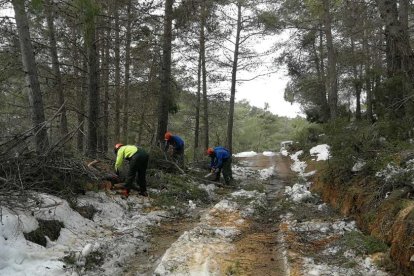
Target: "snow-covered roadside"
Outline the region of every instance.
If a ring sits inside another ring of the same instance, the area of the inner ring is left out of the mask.
[[[232,170],[234,179],[238,180],[249,179],[257,179],[264,180],[268,179],[275,174],[275,166],[273,165],[267,168],[261,169],[249,167],[250,162],[243,160],[239,163],[245,166],[232,165]],[[277,153],[269,151],[265,151],[259,154],[253,151],[248,152],[242,152],[234,155],[234,157],[241,158],[248,158],[255,157],[262,158],[263,156],[270,159],[270,158],[275,157]]]
[[[307,166],[305,161],[300,161],[299,156],[303,154],[303,150],[290,155],[293,162],[291,169],[297,172],[299,176],[299,182],[290,187],[285,187],[285,194],[288,200],[295,204],[292,210],[298,210],[299,214],[288,213],[282,216],[280,239],[283,244],[285,244],[287,259],[292,261],[288,264],[303,275],[384,275],[389,275],[375,266],[373,259],[369,256],[362,256],[358,254],[354,248],[348,248],[345,241],[343,245],[339,241],[343,240],[345,235],[362,234],[357,228],[354,221],[347,221],[343,218],[335,218],[327,215],[329,207],[325,204],[321,204],[321,201],[317,195],[310,193],[309,188],[312,183],[307,180],[309,176],[313,175],[316,172],[304,173]],[[330,159],[329,145],[320,145],[310,149],[310,154],[316,157],[313,160],[318,161]],[[312,254],[305,254],[308,250]],[[306,209],[306,215],[302,212]]]
[[[149,226],[157,224],[165,213],[160,211],[145,213],[142,209],[150,204],[147,198],[131,196],[125,201],[118,196],[113,197],[102,192],[91,192],[83,196],[79,200],[80,205],[93,205],[98,211],[92,220],[86,219],[72,209],[66,201],[50,195],[42,194],[38,196],[42,203],[32,212],[22,212],[14,213],[2,207],[2,218],[0,226],[0,275],[75,275],[83,273],[87,255],[93,252],[99,252],[105,260],[98,271],[88,271],[88,275],[116,275],[122,273],[122,267],[126,260],[137,251],[147,246],[145,229]],[[23,234],[35,230],[38,226],[37,219],[52,220],[57,220],[62,222],[65,227],[61,229],[59,238],[55,241],[48,240],[46,248],[26,240]],[[66,256],[72,256],[74,264],[67,266],[61,259]]]

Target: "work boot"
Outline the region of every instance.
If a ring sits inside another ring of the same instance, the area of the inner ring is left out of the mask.
[[[120,189],[121,198],[126,199],[129,197],[129,191],[130,193],[129,189],[122,189],[121,191]]]

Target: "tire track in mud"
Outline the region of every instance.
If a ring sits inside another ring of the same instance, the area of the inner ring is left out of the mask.
[[[273,156],[266,156],[260,154],[247,158],[240,158],[248,167],[257,170],[266,169],[272,167],[274,168],[273,176],[265,181],[256,181],[264,185],[264,190],[267,209],[263,210],[251,220],[250,225],[242,235],[240,239],[235,242],[236,250],[230,254],[230,257],[227,263],[233,264],[226,275],[269,275],[280,276],[287,275],[286,262],[284,250],[279,239],[279,219],[280,213],[277,206],[283,197],[284,186],[289,183],[294,175],[290,169],[290,160],[278,154]]]

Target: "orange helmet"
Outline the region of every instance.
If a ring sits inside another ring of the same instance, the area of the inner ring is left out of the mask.
[[[165,135],[165,140],[170,140],[172,136],[172,133],[170,132],[166,132]]]
[[[119,143],[118,143],[114,146],[114,150],[117,151],[120,147],[125,146],[123,144]]]
[[[207,155],[212,155],[214,152],[213,148],[208,148],[207,151]]]

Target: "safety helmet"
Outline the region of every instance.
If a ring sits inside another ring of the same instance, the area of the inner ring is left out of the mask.
[[[171,132],[166,132],[165,135],[164,139],[165,137],[165,140],[170,140],[172,136]]]
[[[114,148],[114,152],[116,153],[120,147],[124,146],[124,145],[120,143],[116,143],[118,144],[115,144]]]
[[[207,151],[207,155],[211,155],[215,153],[214,152],[213,148],[208,148]]]

